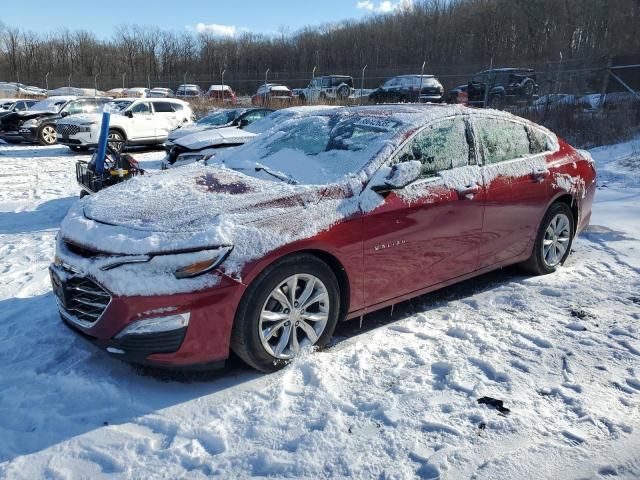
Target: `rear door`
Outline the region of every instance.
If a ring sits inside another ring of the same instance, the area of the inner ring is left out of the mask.
[[[479,267],[485,267],[509,261],[526,253],[537,230],[549,199],[548,182],[549,173],[546,160],[548,152],[533,142],[525,123],[505,117],[480,114],[473,114],[472,118],[483,161],[482,173],[487,197],[484,218]]]
[[[156,132],[156,136],[165,139],[169,133],[180,125],[181,120],[175,110],[175,103],[164,101],[151,101],[154,111]]]
[[[471,272],[477,268],[479,242],[482,231],[484,194],[480,170],[470,140],[470,128],[465,117],[458,116],[439,120],[416,134],[403,148],[395,161],[419,160],[423,165],[423,177],[405,188],[390,192],[376,209],[366,214],[363,221],[364,231],[365,292],[367,297],[380,302],[408,294]]]

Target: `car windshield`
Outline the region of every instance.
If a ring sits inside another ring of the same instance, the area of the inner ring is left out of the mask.
[[[236,117],[238,113],[237,110],[222,110],[206,116],[198,120],[196,123],[200,125],[205,125],[216,126],[225,125],[232,122]]]
[[[261,134],[269,130],[279,124],[289,120],[295,116],[295,112],[284,110],[280,110],[269,114],[261,119],[254,122],[243,129],[247,132],[257,134]]]
[[[102,110],[112,113],[120,113],[124,111],[128,107],[133,103],[129,100],[117,100],[110,102],[106,103],[102,108]]]
[[[375,115],[314,115],[284,123],[279,131],[267,136],[263,135],[241,147],[221,153],[216,159],[228,167],[242,171],[247,174],[264,178],[265,174],[293,183],[306,184],[324,184],[336,182],[363,169],[399,131],[402,124],[395,120]]]
[[[31,110],[36,111],[42,111],[47,112],[58,113],[60,109],[67,101],[67,99],[60,99],[55,97],[53,98],[49,98],[36,103],[36,104],[31,107]]]

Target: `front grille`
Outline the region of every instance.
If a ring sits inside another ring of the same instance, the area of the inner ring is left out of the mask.
[[[172,353],[177,351],[180,347],[184,339],[187,328],[182,328],[177,330],[140,335],[125,335],[116,346],[128,353],[137,353],[146,355],[156,353]]]
[[[51,270],[51,278],[54,292],[57,296],[60,308],[67,314],[78,320],[80,324],[89,325],[93,324],[99,319],[111,300],[111,295],[99,285],[89,278],[78,275],[68,271],[56,268]]]
[[[58,135],[65,136],[75,135],[75,134],[79,133],[80,129],[79,125],[70,124],[58,123],[56,126],[56,132]]]

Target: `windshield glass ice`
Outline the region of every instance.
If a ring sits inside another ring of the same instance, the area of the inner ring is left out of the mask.
[[[208,125],[215,126],[224,125],[232,122],[236,118],[237,112],[236,110],[222,110],[209,115],[208,115],[198,120],[196,123],[200,125]]]
[[[397,136],[402,124],[396,120],[374,115],[315,115],[281,124],[279,131],[272,131],[272,135],[259,137],[255,140],[235,149],[222,152],[217,159],[230,168],[238,169],[249,175],[264,177],[263,168],[288,179],[293,183],[308,184],[324,184],[336,182],[346,176],[357,173],[367,165],[385,145],[387,141]]]
[[[259,134],[266,132],[277,125],[288,120],[289,120],[295,116],[294,112],[283,110],[275,111],[245,127],[244,130],[250,133]]]
[[[115,101],[109,102],[105,104],[102,110],[112,113],[119,113],[123,112],[126,108],[132,104],[133,102],[129,100],[117,100]]]
[[[57,113],[60,109],[66,102],[68,100],[64,99],[49,98],[36,103],[36,104],[31,107],[31,110],[36,111],[44,111],[48,112]]]

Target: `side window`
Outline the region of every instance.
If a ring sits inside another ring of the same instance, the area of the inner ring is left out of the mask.
[[[242,120],[245,120],[250,124],[258,120],[259,120],[265,116],[270,112],[263,110],[256,110],[258,111],[253,111],[247,114],[242,117]]]
[[[150,115],[151,113],[150,105],[146,102],[142,102],[137,104],[130,110],[132,111],[134,115]]]
[[[168,102],[153,102],[155,112],[158,113],[173,113],[173,111],[172,104]]]
[[[99,110],[99,105],[98,101],[87,101],[82,105],[82,109],[83,113],[95,113]]]
[[[474,119],[477,134],[482,146],[485,164],[493,164],[522,157],[529,155],[529,138],[524,125],[507,120],[496,118],[484,117]]]
[[[321,87],[324,88],[330,88],[331,86],[331,78],[323,78],[322,81]]]
[[[83,113],[83,110],[84,102],[70,102],[64,109],[64,111],[68,113],[69,115],[73,115],[81,113]]]
[[[533,127],[527,126],[527,131],[529,139],[529,154],[536,154],[543,153],[550,150],[549,138],[545,133],[540,130]]]
[[[27,109],[25,102],[16,102],[14,109],[16,111],[23,111]]]
[[[175,103],[171,102],[170,105],[172,109],[172,111],[177,113],[182,111],[184,108],[184,106],[183,105],[179,103]]]
[[[441,171],[469,165],[470,151],[466,129],[466,123],[462,117],[454,117],[437,122],[428,126],[414,137],[400,154],[400,161],[419,160],[423,165],[423,176],[431,176]]]

